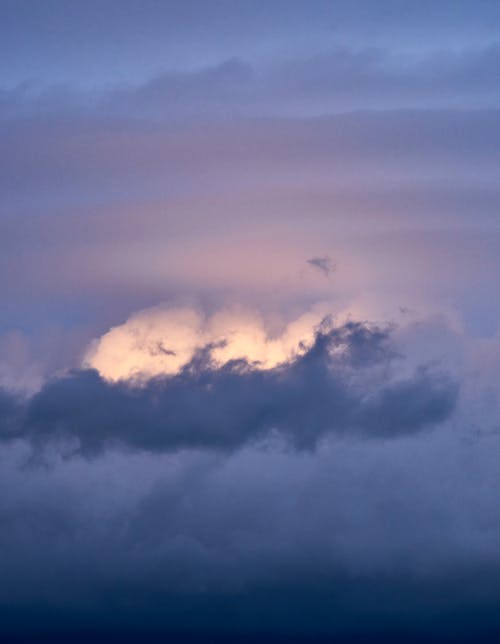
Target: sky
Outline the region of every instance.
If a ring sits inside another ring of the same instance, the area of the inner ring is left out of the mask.
[[[500,633],[500,515],[498,509],[500,438],[500,75],[500,4],[493,0],[329,0],[74,0],[0,0],[0,641],[339,642],[497,641]]]

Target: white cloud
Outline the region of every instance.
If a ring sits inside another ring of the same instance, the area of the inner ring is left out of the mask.
[[[287,361],[301,353],[313,342],[315,329],[326,313],[321,306],[305,313],[293,320],[276,324],[279,328],[278,332],[258,313],[242,307],[223,308],[211,315],[205,315],[194,307],[179,307],[157,306],[132,314],[124,324],[114,327],[92,343],[84,359],[84,366],[96,369],[104,378],[114,381],[125,379],[145,379],[161,375],[171,375],[177,373],[190,362],[197,352],[208,346],[212,346],[211,357],[218,367],[234,360],[242,359],[260,369],[268,369]]]

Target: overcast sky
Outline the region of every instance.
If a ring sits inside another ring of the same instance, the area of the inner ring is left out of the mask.
[[[158,638],[276,641],[346,636],[357,641],[420,641],[495,638],[500,631],[500,515],[498,509],[500,437],[500,187],[500,2],[490,1],[157,0],[0,0],[0,637],[94,641]]]

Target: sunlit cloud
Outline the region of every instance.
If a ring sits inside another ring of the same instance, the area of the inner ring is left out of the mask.
[[[102,377],[112,381],[134,379],[146,379],[162,375],[174,375],[192,360],[195,354],[206,347],[211,347],[211,358],[217,367],[235,360],[244,360],[257,369],[270,369],[303,353],[313,343],[315,331],[325,314],[320,307],[305,313],[290,321],[272,319],[266,320],[261,314],[242,307],[224,308],[210,315],[206,315],[199,309],[192,307],[179,307],[157,306],[132,314],[124,324],[114,327],[92,343],[85,356],[83,366],[96,369]]]

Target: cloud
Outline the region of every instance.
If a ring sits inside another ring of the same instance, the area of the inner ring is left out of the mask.
[[[135,114],[163,119],[167,117],[182,118],[204,115],[221,115],[244,109],[245,101],[253,101],[255,71],[250,64],[233,57],[216,65],[191,72],[166,72],[137,87],[110,92],[103,106],[104,110],[109,110],[113,113],[122,113],[129,116]]]
[[[231,361],[243,360],[256,369],[269,369],[286,362],[305,351],[314,340],[314,329],[321,321],[324,314],[319,311],[310,311],[289,322],[279,324],[277,329],[272,329],[263,317],[250,309],[242,307],[223,308],[208,316],[193,307],[176,308],[161,305],[133,313],[124,324],[114,327],[92,343],[84,360],[84,366],[96,369],[105,379],[114,380],[146,379],[154,376],[175,374],[188,365],[198,353],[209,347],[211,363],[219,368]]]
[[[128,632],[132,639],[146,633],[203,632],[226,633],[233,640],[242,633],[272,637],[272,633],[332,636],[363,631],[372,642],[374,632],[406,633],[416,637],[438,632],[475,636],[498,628],[497,600],[500,595],[499,524],[496,508],[498,435],[476,445],[464,444],[464,435],[454,430],[407,436],[398,441],[346,441],[332,436],[314,452],[246,447],[228,455],[194,452],[164,455],[110,452],[95,460],[57,459],[53,468],[20,468],[23,454],[18,445],[4,446],[1,453],[0,542],[3,582],[0,591],[0,608],[4,633],[11,623],[20,631],[47,632]]]
[[[306,260],[308,264],[318,269],[327,277],[336,270],[336,265],[328,255],[320,257],[314,257]]]
[[[25,439],[38,449],[58,442],[71,453],[98,454],[112,447],[161,452],[189,449],[232,450],[280,435],[296,449],[313,449],[322,438],[330,433],[368,438],[393,438],[421,431],[449,418],[457,401],[458,385],[446,375],[428,367],[421,367],[409,377],[398,378],[391,366],[396,356],[387,330],[352,321],[336,328],[325,320],[315,334],[312,344],[286,362],[264,369],[243,357],[220,362],[213,358],[220,346],[212,344],[196,349],[192,358],[172,375],[136,381],[106,381],[94,370],[78,371],[49,382],[14,413],[11,402],[6,398],[8,429],[2,432],[2,440]]]
[[[187,73],[164,73],[145,84],[110,96],[112,105],[120,105],[129,113],[154,115],[158,117],[200,114],[223,115],[227,113],[249,115],[279,114],[302,116],[357,109],[386,109],[431,107],[436,108],[464,108],[497,107],[500,96],[495,74],[500,58],[499,42],[491,42],[482,47],[471,47],[457,51],[439,48],[414,55],[377,47],[334,47],[309,56],[290,58],[284,62],[259,66],[236,58],[228,59],[214,66]]]
[[[497,108],[500,95],[495,73],[500,60],[500,44],[490,40],[483,46],[472,44],[460,50],[438,47],[414,54],[389,47],[324,46],[319,52],[297,54],[292,52],[277,62],[271,57],[261,63],[233,55],[208,65],[199,64],[193,69],[173,69],[150,75],[150,79],[116,87],[108,85],[99,92],[73,88],[71,84],[47,87],[24,81],[12,89],[0,89],[0,118],[14,119],[28,116],[76,114],[89,117],[152,119],[156,121],[188,122],[194,119],[239,117],[291,116],[302,117],[362,109],[441,108]]]

